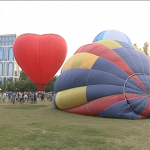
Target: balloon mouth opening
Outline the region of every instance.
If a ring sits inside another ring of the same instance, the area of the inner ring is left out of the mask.
[[[42,84],[35,83],[36,86],[39,91],[44,91],[44,90],[46,86],[44,83],[44,85]]]
[[[142,73],[136,73],[138,74],[134,74],[129,77],[126,81],[124,85],[124,95],[127,102],[131,110],[135,112],[137,114],[141,115],[144,111],[145,109],[150,110],[150,105],[148,105],[148,104],[150,100],[150,76]],[[134,85],[134,88],[132,88],[132,92],[130,94],[129,89],[130,88],[129,85],[133,84],[133,79],[139,79],[139,81],[136,81]],[[133,97],[131,98],[130,96],[132,93]]]

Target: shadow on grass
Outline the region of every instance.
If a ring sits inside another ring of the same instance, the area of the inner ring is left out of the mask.
[[[40,108],[47,107],[46,105],[22,105],[20,106],[8,106],[3,108],[8,109],[12,109],[17,110],[18,109],[31,110]]]

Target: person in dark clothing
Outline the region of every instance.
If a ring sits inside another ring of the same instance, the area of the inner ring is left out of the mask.
[[[44,93],[42,91],[41,96],[41,101],[45,100],[44,99]]]
[[[37,96],[35,92],[34,95],[34,103],[37,103]]]

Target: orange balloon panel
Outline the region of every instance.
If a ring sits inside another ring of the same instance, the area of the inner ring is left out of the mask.
[[[14,55],[17,62],[20,67],[33,82],[39,90],[44,91],[45,87],[57,72],[60,68],[64,61],[66,57],[67,51],[67,46],[66,42],[61,36],[54,34],[46,34],[42,35],[32,34],[23,34],[16,39],[13,46]]]

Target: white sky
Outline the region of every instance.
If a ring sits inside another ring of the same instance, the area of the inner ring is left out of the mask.
[[[118,30],[126,34],[130,39],[133,44],[137,43],[138,47],[142,49],[144,42],[150,42],[150,20],[149,22],[150,14],[150,1],[21,1],[0,1],[0,34],[8,34],[15,33],[18,35],[26,33],[32,33],[39,34],[52,33],[61,35],[66,41],[68,46],[68,52],[66,60],[73,55],[76,50],[83,45],[91,43],[97,34],[105,30],[113,29]]]

